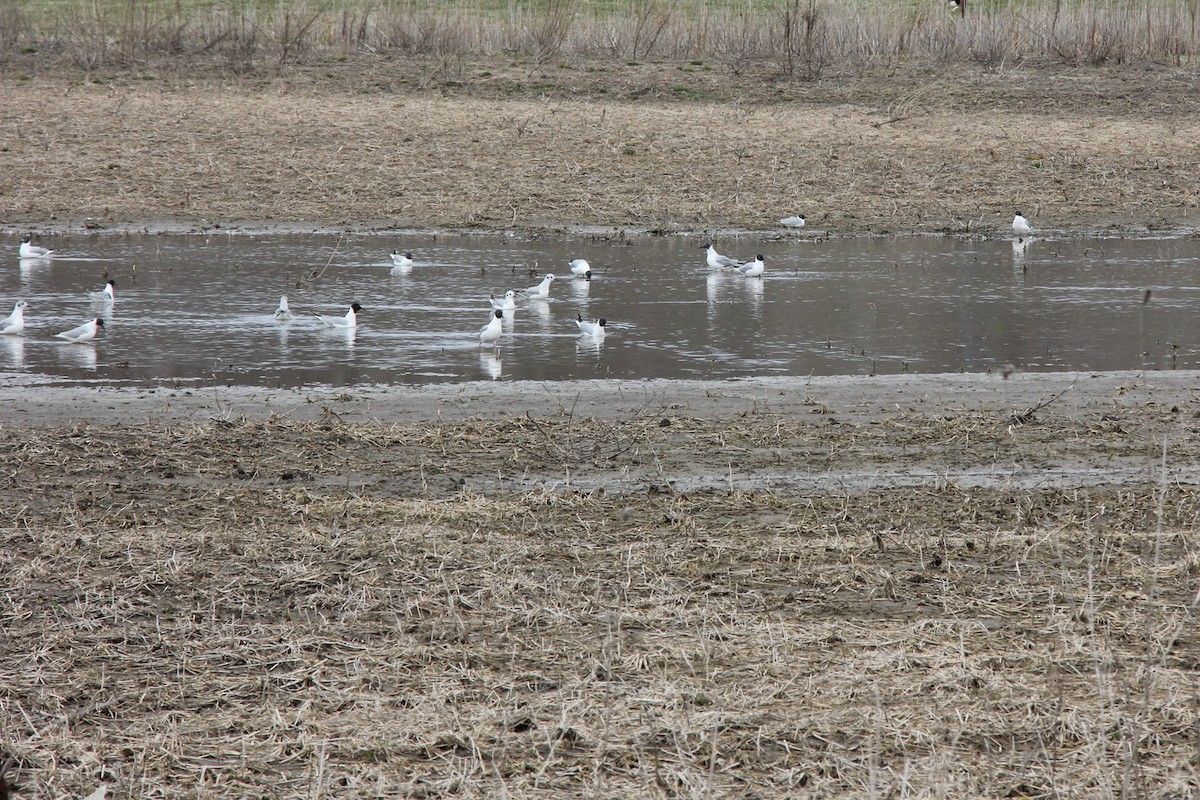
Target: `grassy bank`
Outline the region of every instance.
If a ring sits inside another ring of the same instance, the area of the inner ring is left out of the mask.
[[[15,0],[0,8],[0,64],[37,66],[46,63],[84,68],[211,64],[243,72],[260,66],[376,56],[436,56],[450,60],[507,55],[544,65],[573,60],[691,60],[699,70],[714,62],[736,69],[742,61],[767,62],[783,76],[807,79],[909,63],[940,65],[966,62],[991,67],[1025,64],[1186,66],[1195,62],[1199,35],[1199,0],[1151,0],[1147,3],[1005,2],[968,0],[965,14],[937,0],[915,2],[900,0],[787,0],[710,3],[693,0],[612,0],[544,0],[534,3],[337,0],[234,0],[222,3],[205,0]]]

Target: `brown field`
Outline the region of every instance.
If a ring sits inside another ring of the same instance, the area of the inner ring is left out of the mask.
[[[116,797],[1192,798],[1200,795],[1200,644],[1197,640],[1200,374],[937,376],[685,384],[489,385],[315,393],[0,389],[0,767],[15,797],[83,797],[104,782]],[[1017,206],[1043,228],[1129,232],[1196,227],[1200,129],[1197,81],[1177,71],[912,71],[807,83],[774,81],[745,71],[684,72],[678,64],[531,69],[518,64],[465,65],[452,80],[429,63],[349,64],[248,75],[6,73],[0,76],[0,224],[6,231],[279,226],[549,230],[770,230],[783,213],[807,212],[814,232],[1003,232]]]
[[[914,67],[811,82],[780,80],[767,64],[706,68],[689,64],[568,63],[543,69],[506,61],[459,65],[448,75],[444,63],[416,60],[336,63],[247,76],[165,71],[28,74],[10,70],[0,75],[0,225],[10,230],[103,227],[305,224],[349,228],[467,228],[527,231],[602,227],[666,232],[729,229],[774,230],[779,217],[804,212],[817,232],[1004,232],[1017,209],[1043,229],[1141,231],[1200,227],[1200,83],[1189,70],[1147,69],[1106,70],[949,67],[941,71]]]

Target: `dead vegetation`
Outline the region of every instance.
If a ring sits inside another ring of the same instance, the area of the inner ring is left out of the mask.
[[[789,212],[808,215],[807,234],[926,232],[994,235],[1007,231],[1014,208],[1026,209],[1039,229],[1174,230],[1199,224],[1193,176],[1200,170],[1200,84],[1179,72],[927,71],[904,69],[812,84],[778,83],[750,64],[738,74],[695,71],[686,63],[555,66],[546,75],[530,76],[525,63],[500,60],[473,64],[470,77],[430,83],[422,75],[428,61],[333,63],[234,79],[201,71],[182,76],[138,70],[109,72],[86,79],[71,71],[0,76],[0,169],[8,177],[0,193],[9,229],[138,229],[171,222],[184,228],[310,224],[344,229],[627,230],[665,233],[733,228],[778,231],[777,219]]]
[[[1020,426],[995,415],[896,416],[867,425],[753,414],[707,421],[645,410],[617,421],[558,416],[401,425],[225,420],[199,425],[46,427],[0,430],[0,539],[0,756],[18,796],[80,796],[105,781],[122,797],[370,796],[455,797],[1185,797],[1200,791],[1197,769],[1196,489],[1169,479],[1171,461],[1194,462],[1191,423],[1174,410],[1129,406],[1116,415],[1060,419],[1049,404]],[[875,462],[943,474],[1022,461],[1029,472],[1082,457],[1095,470],[1128,456],[1148,465],[1144,479],[1096,485],[965,485],[945,476],[918,487],[804,490],[794,476],[872,470]],[[782,470],[794,480],[756,483],[745,477]]]

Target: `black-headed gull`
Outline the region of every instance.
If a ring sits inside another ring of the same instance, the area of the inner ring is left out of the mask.
[[[1012,229],[1015,236],[1022,238],[1031,235],[1033,230],[1026,218],[1018,211],[1016,213],[1012,222]]]
[[[794,228],[801,228],[805,226],[806,222],[806,217],[803,215],[793,215],[780,219],[779,224],[785,227]]]
[[[73,343],[84,343],[89,342],[95,338],[99,329],[105,326],[102,318],[98,317],[90,321],[67,331],[56,334],[57,338],[61,338]]]
[[[577,318],[576,323],[581,333],[584,335],[599,339],[604,337],[606,330],[607,320],[602,317],[596,322],[584,320],[581,315],[577,313]]]
[[[503,327],[504,311],[500,309],[495,309],[492,317],[487,324],[480,329],[478,335],[479,345],[497,342],[503,331]]]
[[[0,335],[16,335],[22,333],[25,327],[24,316],[24,310],[28,304],[23,300],[17,301],[11,314],[2,322],[0,322]]]
[[[719,254],[711,243],[706,243],[700,247],[707,250],[707,254],[706,259],[709,266],[713,268],[722,268],[724,267],[735,268],[739,266],[740,262],[726,256]]]
[[[516,292],[509,289],[501,299],[497,299],[493,294],[490,298],[490,302],[493,308],[505,311],[511,311],[515,310],[515,302]]]
[[[19,257],[28,259],[45,258],[51,257],[54,251],[43,247],[31,244],[31,236],[25,236],[20,240],[19,253]]]
[[[284,320],[291,319],[293,315],[290,310],[287,296],[282,294],[277,308],[274,312],[275,319]]]
[[[548,298],[551,283],[557,278],[552,274],[547,274],[538,285],[521,291],[521,294],[532,299],[544,299]]]
[[[327,327],[344,329],[349,328],[355,328],[357,324],[357,314],[363,310],[357,302],[353,302],[344,317],[333,317],[321,315],[316,315],[319,320]]]
[[[413,263],[412,253],[407,251],[402,253],[395,249],[391,254],[391,259],[394,266],[399,267],[411,267]]]
[[[112,303],[115,298],[114,290],[116,285],[114,280],[109,279],[106,283],[102,290],[96,291],[89,291],[88,296],[91,300],[106,303]]]
[[[573,275],[580,277],[591,278],[590,264],[586,259],[578,258],[573,260],[568,264]]]
[[[747,277],[759,277],[766,271],[762,254],[758,254],[754,260],[747,262],[736,267],[741,274]]]

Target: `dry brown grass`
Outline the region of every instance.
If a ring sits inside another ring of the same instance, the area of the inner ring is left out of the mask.
[[[550,0],[534,4],[387,2],[200,4],[189,2],[68,2],[41,5],[35,2],[0,10],[0,61],[68,63],[86,69],[155,65],[218,65],[238,73],[274,64],[297,64],[355,56],[435,57],[450,67],[475,58],[503,55],[532,59],[536,65],[580,59],[702,60],[733,66],[751,60],[770,63],[781,75],[812,80],[829,70],[842,73],[907,64],[982,64],[993,68],[1028,62],[1076,65],[1188,65],[1200,48],[1196,4],[1187,0],[1152,0],[1138,4],[979,0],[966,2],[967,14],[950,13],[945,4],[871,0],[708,3],[685,0],[588,4],[579,0]]]
[[[1167,74],[1114,75],[962,72],[937,76],[907,73],[801,88],[764,83],[757,77],[682,73],[673,65],[611,67],[599,72],[561,68],[532,80],[518,66],[505,65],[446,96],[420,87],[423,64],[415,63],[288,71],[263,80],[233,82],[200,76],[142,81],[124,73],[102,83],[82,83],[69,75],[0,79],[0,196],[7,225],[141,225],[165,218],[183,224],[299,222],[347,227],[535,229],[598,225],[650,230],[775,229],[782,213],[807,213],[811,232],[1002,232],[1019,207],[1041,228],[1170,228],[1200,224],[1194,176],[1200,172],[1200,90]],[[714,102],[674,101],[679,86]]]
[[[759,414],[707,421],[646,412],[614,420],[520,418],[409,425],[228,421],[170,427],[79,426],[1,431],[0,626],[0,745],[21,796],[69,796],[107,780],[124,797],[368,796],[469,797],[1187,797],[1200,790],[1197,767],[1196,490],[1164,480],[1174,459],[1190,464],[1195,448],[1177,411],[1131,406],[1113,415],[1071,420],[1043,408],[1026,426],[968,413],[935,417],[904,414],[860,426]],[[1122,485],[970,488],[948,479],[909,489],[796,489],[795,481],[758,485],[744,479],[762,471],[825,475],[888,464],[946,472],[1021,460],[1030,471],[1079,458],[1098,468],[1131,453],[1160,466],[1162,433],[1170,437],[1168,469]]]

